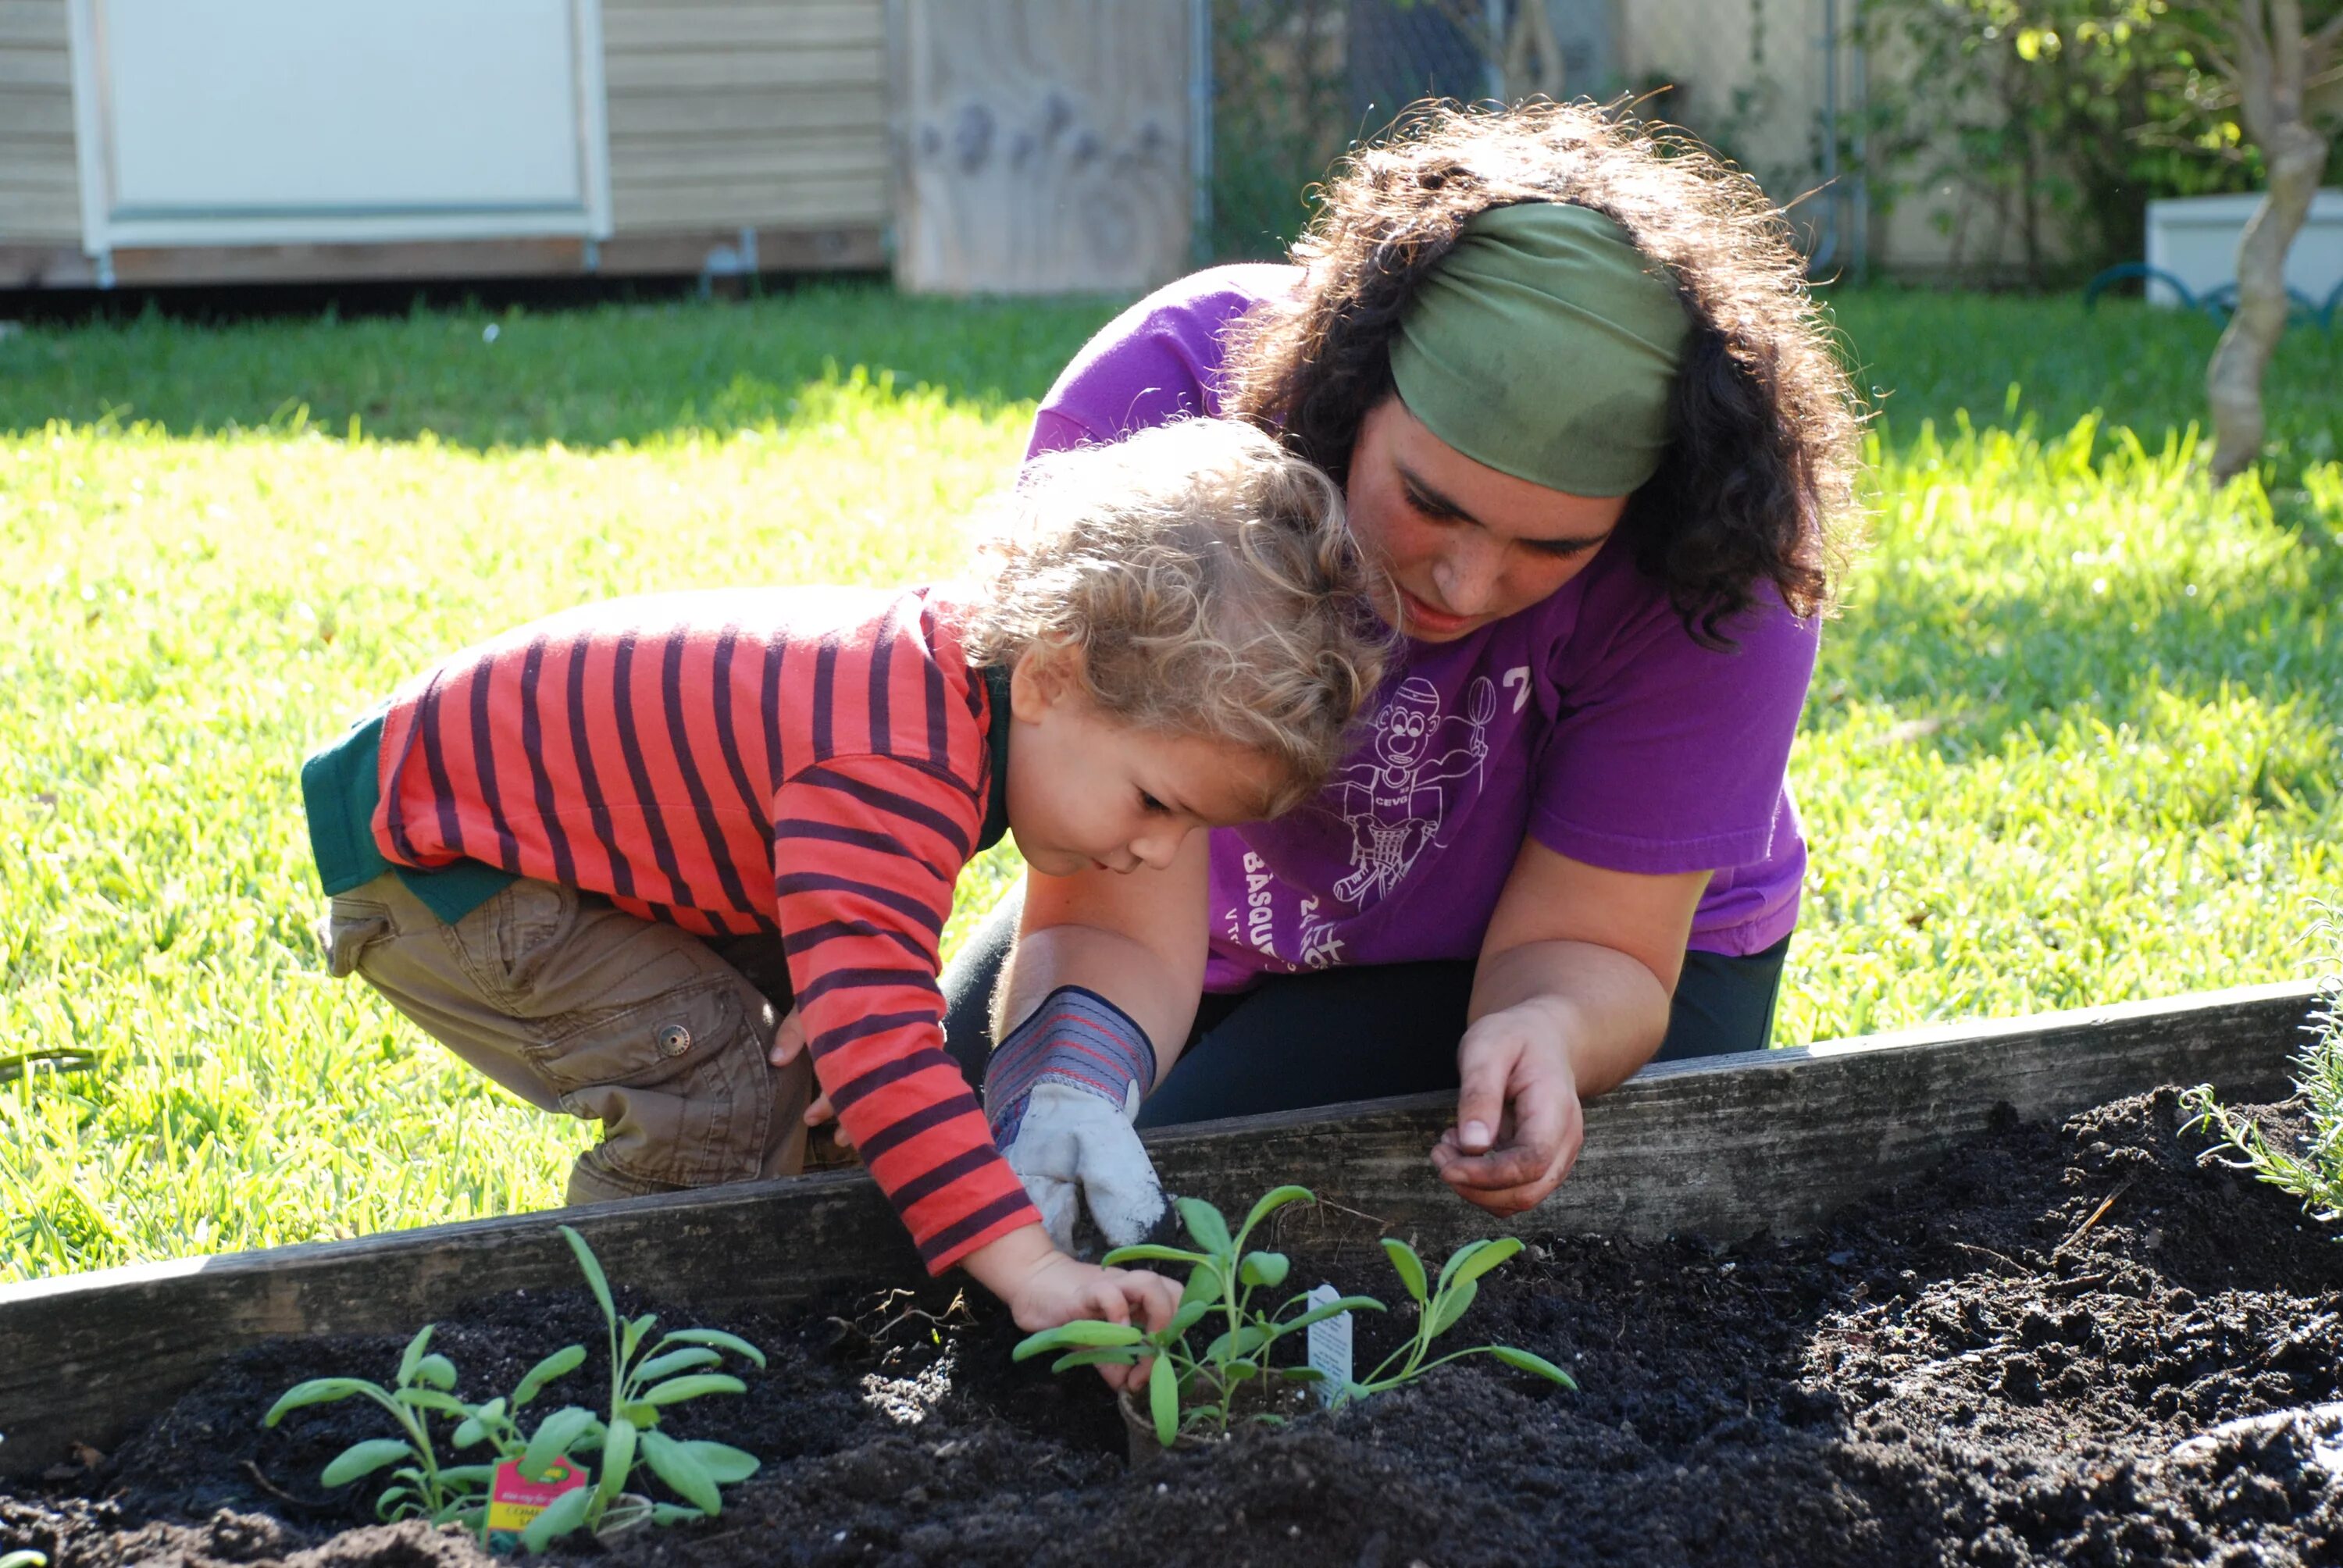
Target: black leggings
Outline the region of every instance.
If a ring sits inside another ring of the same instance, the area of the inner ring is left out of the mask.
[[[1475,965],[1463,960],[1350,967],[1267,978],[1244,993],[1204,995],[1188,1043],[1169,1074],[1142,1106],[1137,1120],[1143,1128],[1458,1088],[1454,1045],[1463,1031]],[[1766,1048],[1789,938],[1747,958],[1689,950],[1674,997],[1669,1030],[1655,1060],[1676,1060]],[[973,1087],[980,1084],[991,1047],[990,1005],[1022,910],[1021,882],[973,932],[943,976],[948,1047]]]

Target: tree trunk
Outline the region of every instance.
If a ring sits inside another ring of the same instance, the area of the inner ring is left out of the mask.
[[[2266,436],[2261,390],[2265,371],[2288,322],[2288,300],[2284,277],[2285,258],[2308,214],[2328,156],[2326,141],[2299,120],[2274,127],[2264,147],[2269,173],[2266,196],[2243,232],[2237,255],[2237,307],[2207,366],[2207,387],[2216,436],[2211,474],[2217,486],[2237,477],[2258,459]]]

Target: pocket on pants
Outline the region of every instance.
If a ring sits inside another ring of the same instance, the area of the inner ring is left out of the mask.
[[[559,1056],[562,1109],[604,1124],[600,1157],[613,1172],[633,1181],[669,1187],[698,1187],[753,1179],[762,1173],[776,1101],[765,1036],[750,1025],[736,990],[728,986],[679,996],[634,1009],[572,1040]]]
[[[361,955],[369,945],[396,934],[396,928],[387,906],[346,894],[331,898],[327,914],[317,928],[329,971],[335,978],[346,978],[356,971]]]

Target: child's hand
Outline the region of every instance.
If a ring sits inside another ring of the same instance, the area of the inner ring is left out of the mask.
[[[1151,1332],[1166,1327],[1177,1310],[1182,1292],[1177,1283],[1147,1271],[1107,1268],[1080,1261],[1057,1250],[1038,1223],[1014,1231],[969,1254],[964,1262],[970,1274],[1004,1302],[1019,1328],[1032,1333],[1079,1319],[1136,1323]],[[1101,1365],[1097,1369],[1109,1383],[1121,1391],[1143,1388],[1152,1362],[1143,1361],[1132,1366]]]

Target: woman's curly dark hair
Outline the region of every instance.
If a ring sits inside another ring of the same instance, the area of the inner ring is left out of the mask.
[[[1860,412],[1825,319],[1809,297],[1786,222],[1754,181],[1684,136],[1583,102],[1483,109],[1418,105],[1390,141],[1355,150],[1336,167],[1317,216],[1293,252],[1306,280],[1293,297],[1260,306],[1239,325],[1228,365],[1227,411],[1277,433],[1294,449],[1344,477],[1363,417],[1393,390],[1388,345],[1421,280],[1443,262],[1469,218],[1492,206],[1533,200],[1574,203],[1609,216],[1674,279],[1693,327],[1669,407],[1670,444],[1654,477],[1631,496],[1622,525],[1641,569],[1662,582],[1691,634],[1713,647],[1726,644],[1717,627],[1750,606],[1765,583],[1799,617],[1826,612],[1855,535],[1852,494]]]

